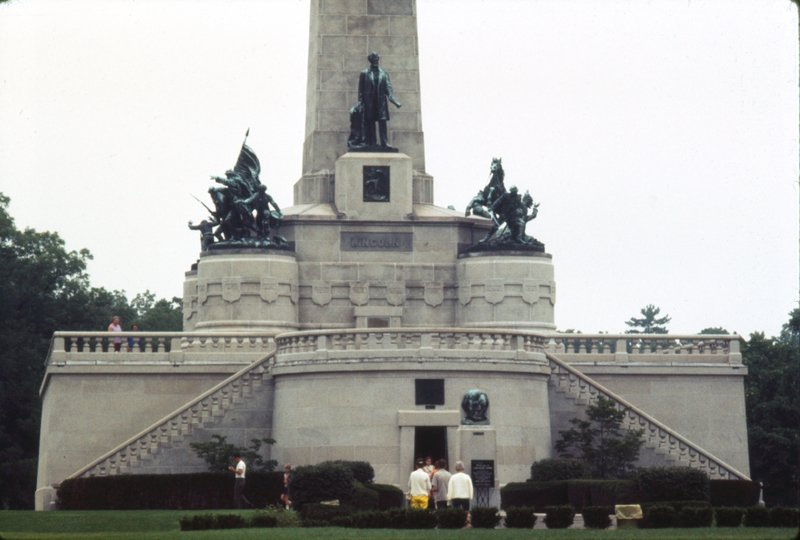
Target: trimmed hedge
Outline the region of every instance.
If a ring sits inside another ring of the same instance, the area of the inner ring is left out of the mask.
[[[573,524],[575,512],[573,507],[568,505],[563,505],[561,506],[549,506],[544,509],[546,514],[544,521],[548,529],[565,529]]]
[[[352,506],[358,511],[371,511],[379,509],[379,495],[378,491],[371,489],[360,482],[356,481],[353,486],[354,492],[352,500]]]
[[[764,507],[750,507],[745,510],[744,526],[749,527],[770,527],[770,513],[768,509]]]
[[[377,511],[361,511],[350,516],[351,523],[350,527],[361,529],[380,529],[389,528],[390,521],[388,514],[389,513]]]
[[[676,512],[672,505],[666,504],[656,504],[648,507],[643,507],[643,518],[639,524],[640,528],[667,528],[672,527],[675,521]]]
[[[322,521],[330,525],[333,519],[340,516],[351,516],[355,511],[353,507],[345,505],[337,506],[329,505],[325,505],[317,503],[306,503],[300,511],[300,515],[303,522],[309,521],[316,522]]]
[[[338,500],[346,505],[351,503],[355,494],[353,474],[350,467],[342,463],[329,462],[325,464],[306,466],[300,466],[293,469],[289,485],[289,495],[293,506],[300,511],[307,503],[317,503],[330,500]]]
[[[632,480],[569,480],[571,481],[510,483],[501,489],[501,508],[506,509],[512,507],[533,507],[538,512],[544,512],[545,506],[556,506],[571,505],[579,513],[584,506],[613,506],[617,504],[637,504],[640,500],[637,482]]]
[[[635,504],[641,500],[637,482],[633,480],[572,480],[567,482],[568,494],[568,504],[574,507],[577,512],[582,512],[583,506],[613,506],[617,504]]]
[[[375,473],[371,463],[364,461],[354,461],[337,460],[333,461],[327,461],[316,464],[319,466],[326,467],[332,465],[341,465],[346,467],[350,470],[355,481],[360,482],[363,484],[370,484],[373,482]]]
[[[368,484],[363,487],[377,492],[378,496],[378,510],[387,510],[391,508],[402,508],[405,498],[404,492],[400,489],[392,485],[376,484]]]
[[[531,482],[538,482],[559,481],[577,479],[587,479],[591,478],[591,470],[587,464],[581,460],[570,458],[548,458],[533,463],[531,467]]]
[[[233,493],[234,477],[231,473],[208,473],[157,475],[120,475],[71,479],[63,481],[58,491],[58,508],[65,510],[191,510],[230,509],[234,507]],[[279,504],[281,491],[283,487],[283,474],[279,472],[248,472],[244,495],[257,507]]]
[[[717,527],[741,527],[743,517],[745,512],[744,508],[738,507],[720,507],[714,509],[715,518]]]
[[[708,476],[705,472],[687,467],[652,467],[637,470],[637,482],[643,501],[648,502],[675,501],[710,501],[710,484]]]
[[[582,510],[582,515],[585,527],[592,529],[607,529],[611,524],[611,520],[610,515],[614,514],[615,510],[613,506],[585,506]]]
[[[799,510],[796,508],[778,507],[770,508],[770,525],[773,527],[798,527]]]
[[[189,517],[185,517],[180,520],[180,527],[181,531],[213,530],[221,529],[229,529],[244,528],[250,526],[246,520],[240,516],[235,514],[219,514],[215,515],[209,514],[199,515]]]
[[[470,509],[471,519],[471,524],[473,528],[490,529],[494,529],[501,519],[497,508],[492,506],[476,506]]]
[[[501,508],[506,509],[512,507],[533,507],[538,512],[544,512],[545,507],[567,505],[569,501],[568,494],[568,485],[566,481],[557,482],[539,482],[509,483],[501,489]]]
[[[710,480],[710,501],[713,507],[739,507],[743,508],[756,506],[759,500],[760,490],[759,482],[740,480],[718,480]]]
[[[712,526],[714,514],[712,508],[708,507],[690,507],[686,506],[678,513],[676,523],[678,527],[685,528],[695,528],[708,527]]]
[[[461,529],[465,527],[466,523],[467,512],[460,508],[444,508],[436,511],[436,513],[440,529]]]
[[[506,509],[505,524],[507,528],[511,528],[532,529],[535,525],[537,518],[535,514],[535,509],[531,507],[510,507]]]

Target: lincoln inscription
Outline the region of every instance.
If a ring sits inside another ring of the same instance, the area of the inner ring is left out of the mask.
[[[340,243],[341,247],[341,251],[364,251],[409,252],[413,251],[413,233],[383,233],[361,232],[341,232]]]

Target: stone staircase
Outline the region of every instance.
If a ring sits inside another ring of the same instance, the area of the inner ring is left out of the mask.
[[[197,436],[199,432],[214,426],[214,432],[220,432],[218,428],[225,420],[225,416],[229,411],[244,407],[266,389],[271,378],[270,369],[275,352],[274,347],[272,352],[241,370],[172,413],[69,476],[68,478],[144,473],[143,468],[147,468],[147,473],[186,472],[191,471],[159,470],[157,462],[163,460],[166,451],[170,449],[181,449],[185,457],[189,444],[179,444]],[[202,464],[198,471],[206,470],[206,465]],[[189,463],[189,467],[197,469],[197,465]],[[188,451],[195,460],[194,452]]]
[[[627,411],[622,425],[627,429],[640,429],[644,431],[645,443],[640,461],[647,465],[670,465],[687,466],[705,471],[711,479],[733,479],[750,480],[747,475],[743,474],[698,446],[638,408],[591,379],[554,355],[549,352],[545,353],[551,367],[550,386],[565,399],[573,401],[578,408],[584,410],[601,395],[616,402],[618,409]]]

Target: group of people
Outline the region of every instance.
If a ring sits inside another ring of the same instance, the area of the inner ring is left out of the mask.
[[[437,460],[434,465],[430,457],[424,460],[419,458],[416,462],[416,469],[411,473],[408,483],[408,491],[411,507],[417,509],[441,509],[450,506],[470,511],[470,501],[473,497],[473,486],[471,478],[464,471],[464,465],[462,461],[457,461],[455,465],[455,474],[451,474],[447,469],[447,462],[443,459]]]
[[[127,352],[132,352],[136,348],[143,352],[144,350],[144,343],[139,338],[129,337],[127,339]],[[120,323],[120,319],[118,316],[114,316],[107,330],[109,332],[123,332]],[[112,339],[114,352],[121,352],[122,341],[122,337],[116,337]],[[139,330],[136,324],[131,325],[130,331],[135,332]]]

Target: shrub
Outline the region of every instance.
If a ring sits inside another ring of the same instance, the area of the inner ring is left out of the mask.
[[[567,505],[569,501],[568,496],[568,484],[564,481],[557,482],[539,482],[509,483],[501,489],[501,508],[505,509],[511,507],[534,507],[537,512],[542,512],[546,506],[553,505]]]
[[[744,514],[744,509],[739,507],[720,507],[714,509],[715,518],[717,527],[740,527],[742,523],[742,519]]]
[[[58,508],[66,510],[149,510],[154,509],[177,510],[233,509],[233,475],[229,473],[192,473],[188,474],[152,475],[117,475],[101,477],[80,478],[65,480],[58,491]],[[283,484],[283,474],[278,472],[248,472],[246,487],[244,491],[245,496],[258,507],[265,507],[270,504],[278,504]]]
[[[329,522],[322,520],[315,520],[303,520],[300,526],[307,528],[319,528],[331,526]]]
[[[355,481],[360,482],[363,484],[370,484],[373,482],[375,473],[373,467],[369,462],[361,461],[351,461],[337,460],[335,461],[327,461],[319,463],[318,466],[341,465],[346,467],[350,470]]]
[[[215,528],[215,517],[211,514],[203,514],[189,517],[184,517],[180,519],[180,527],[181,531],[209,530]]]
[[[258,511],[249,521],[248,526],[255,528],[273,528],[277,526],[277,517],[272,513],[262,511]]]
[[[360,482],[356,481],[353,486],[354,492],[353,491],[352,505],[356,511],[364,511],[379,510],[379,495],[378,491],[369,488]]]
[[[585,506],[582,510],[582,516],[584,521],[585,527],[592,529],[605,529],[609,527],[611,523],[610,515],[615,513],[613,506]]]
[[[353,527],[353,515],[349,516],[336,516],[331,520],[331,524],[336,527],[343,527],[348,528]]]
[[[392,508],[386,511],[388,518],[389,524],[389,528],[396,529],[403,529],[407,528],[407,515],[412,510],[401,508]]]
[[[709,507],[693,507],[685,506],[677,515],[677,526],[683,528],[690,528],[711,527],[713,520],[713,510]]]
[[[645,501],[657,502],[664,501],[678,501],[693,500],[709,502],[710,498],[709,478],[705,472],[687,467],[651,467],[637,470],[637,480],[639,489]]]
[[[378,510],[387,510],[391,508],[402,508],[405,495],[402,490],[392,485],[376,484],[368,484],[363,486],[378,493]]]
[[[798,509],[794,508],[778,507],[770,508],[770,527],[798,527]]]
[[[567,482],[568,494],[568,504],[574,507],[577,512],[582,512],[583,506],[613,506],[617,504],[634,504],[640,501],[637,482],[633,480],[571,480]]]
[[[435,513],[431,513],[425,510],[417,509],[410,509],[406,511],[405,522],[405,529],[434,529],[437,524],[437,517]]]
[[[561,506],[549,506],[544,509],[546,514],[544,521],[548,529],[565,529],[572,525],[574,520],[574,507],[567,505],[563,505]]]
[[[741,480],[728,480],[712,479],[710,482],[710,501],[713,507],[740,507],[744,508],[757,505],[760,493],[760,485],[758,482]]]
[[[645,528],[668,528],[673,526],[675,521],[676,512],[674,507],[668,504],[658,504],[643,508],[643,519],[640,523],[640,527]]]
[[[770,519],[769,510],[765,507],[750,507],[745,510],[745,514],[744,525],[747,527],[768,527],[770,524]]]
[[[375,511],[365,511],[361,512],[357,512],[351,516],[352,526],[359,529],[378,529],[389,528],[389,517],[387,512]]]
[[[335,463],[325,465],[299,466],[293,470],[289,485],[290,499],[294,507],[301,511],[306,503],[317,503],[329,500],[338,500],[345,503],[350,503],[353,498],[354,491],[352,471],[347,466]]]
[[[275,440],[270,438],[252,439],[250,447],[238,446],[226,442],[226,437],[215,434],[211,436],[213,441],[200,443],[191,441],[190,446],[198,456],[206,461],[210,472],[226,472],[231,464],[233,454],[238,453],[248,466],[248,475],[252,472],[266,472],[273,471],[278,464],[276,460],[264,461],[260,449],[263,444],[268,446],[274,444]]]
[[[501,518],[496,507],[488,506],[477,506],[472,508],[471,509],[471,524],[473,528],[494,529],[499,522]]]
[[[591,478],[591,470],[584,462],[578,459],[568,458],[549,458],[535,462],[531,467],[531,481],[538,482],[554,481],[576,479],[586,479]]]
[[[295,510],[286,510],[282,508],[278,508],[276,513],[277,525],[280,528],[301,527],[301,518]]]
[[[329,524],[332,522],[332,519],[338,516],[349,516],[355,511],[352,507],[344,505],[340,506],[326,505],[315,503],[306,503],[300,511],[300,515],[303,522],[308,521],[323,521]]]
[[[441,529],[461,529],[465,527],[467,513],[465,510],[458,508],[444,508],[436,511],[439,527]]]
[[[535,509],[531,507],[511,507],[506,509],[506,513],[505,524],[507,528],[511,528],[532,529],[536,523],[537,517],[534,513]]]
[[[243,528],[247,526],[247,522],[240,515],[234,514],[218,514],[214,517],[216,521],[214,529],[228,529]]]

